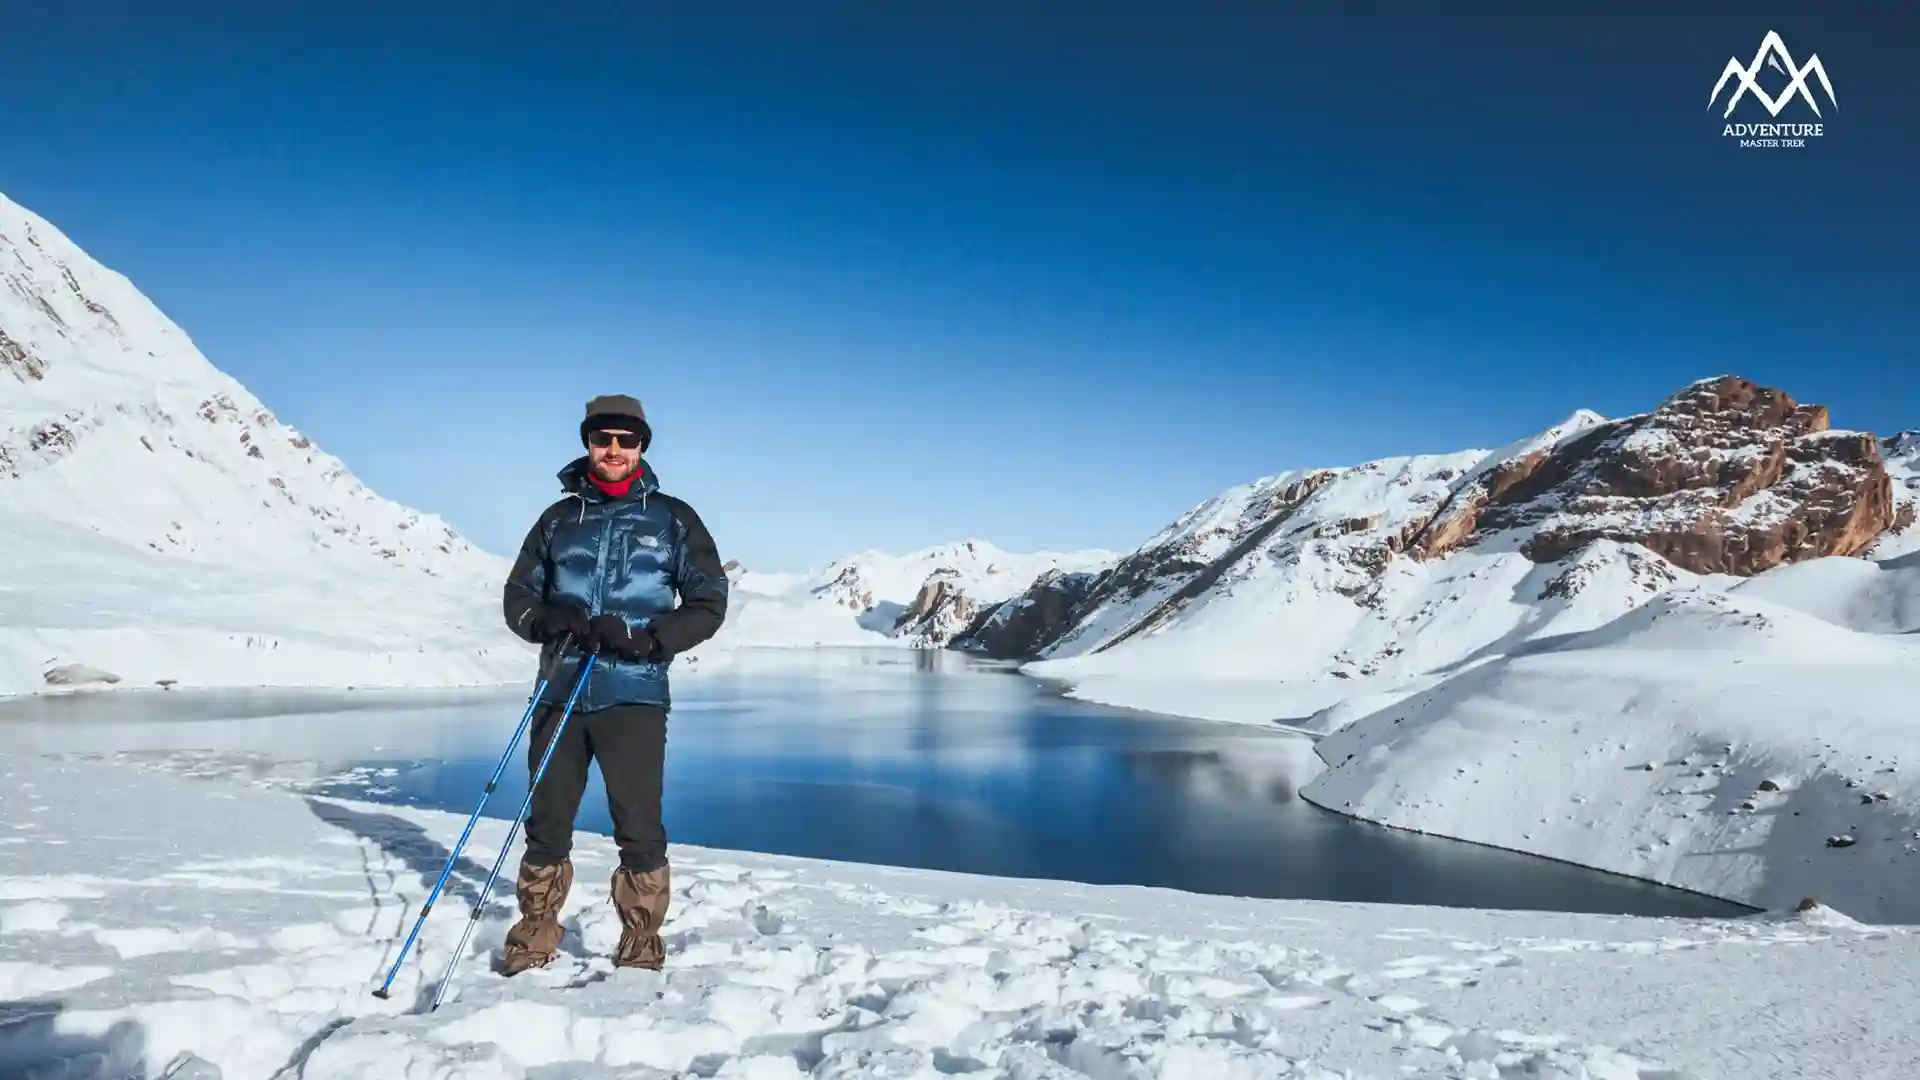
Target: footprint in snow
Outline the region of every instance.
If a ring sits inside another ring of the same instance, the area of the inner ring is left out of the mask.
[[[787,932],[788,925],[785,919],[770,910],[763,904],[752,904],[745,913],[745,917],[758,933],[764,936],[774,936]]]
[[[1433,1049],[1437,1049],[1447,1044],[1456,1035],[1453,1028],[1415,1013],[1407,1013],[1402,1015],[1391,1016],[1376,1023],[1367,1023],[1367,1027],[1386,1034],[1395,1035],[1407,1042],[1417,1046]]]

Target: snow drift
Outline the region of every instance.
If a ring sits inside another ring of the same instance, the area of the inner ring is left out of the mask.
[[[1671,592],[1598,629],[1561,640],[1535,642],[1401,700],[1325,737],[1317,748],[1330,767],[1302,791],[1317,804],[1391,825],[1532,852],[1766,907],[1785,907],[1809,895],[1865,921],[1920,922],[1920,728],[1909,703],[1920,664],[1920,638],[1863,632],[1757,597],[1768,589],[1720,591],[1695,586]]]

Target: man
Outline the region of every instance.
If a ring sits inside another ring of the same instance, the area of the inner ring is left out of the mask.
[[[690,505],[661,493],[657,477],[642,457],[653,437],[639,400],[615,394],[588,401],[579,433],[587,452],[558,473],[564,496],[546,509],[528,533],[504,587],[503,608],[508,627],[525,639],[542,645],[540,663],[552,675],[538,705],[529,750],[529,776],[539,763],[589,650],[599,655],[533,796],[526,827],[526,845],[516,882],[520,916],[506,936],[504,969],[509,975],[550,962],[563,936],[559,916],[573,878],[570,854],[574,821],[593,759],[600,763],[620,855],[611,898],[624,928],[614,958],[617,967],[661,968],[666,953],[659,934],[671,893],[661,806],[667,715],[671,707],[668,669],[674,657],[713,636],[724,622],[730,589],[713,538]],[[556,659],[557,648],[570,634],[574,647]]]

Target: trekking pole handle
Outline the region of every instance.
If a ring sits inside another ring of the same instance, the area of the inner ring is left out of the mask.
[[[556,673],[565,661],[567,654],[576,644],[575,634],[571,631],[567,631],[557,644],[548,673],[549,677]],[[589,649],[582,650],[590,654],[595,650]]]

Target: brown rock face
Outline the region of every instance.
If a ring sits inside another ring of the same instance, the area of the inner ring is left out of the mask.
[[[1456,495],[1412,546],[1420,557],[1433,557],[1497,531],[1522,530],[1531,533],[1522,550],[1537,562],[1555,561],[1601,538],[1640,544],[1688,571],[1746,576],[1799,559],[1858,554],[1894,522],[1891,483],[1877,444],[1870,435],[1831,431],[1825,407],[1798,404],[1784,392],[1730,376],[1694,383],[1648,414],[1607,424],[1553,448],[1504,465]]]
[[[1337,470],[1322,470],[1309,475],[1272,494],[1265,502],[1241,516],[1230,533],[1225,533],[1232,545],[1224,555],[1203,559],[1197,549],[1212,537],[1192,533],[1172,544],[1143,549],[1121,561],[1099,584],[1095,593],[1087,601],[1090,606],[1110,597],[1136,598],[1171,580],[1182,580],[1182,584],[1144,616],[1099,646],[1101,651],[1166,622],[1195,599],[1205,594],[1225,571],[1283,527],[1309,498],[1341,475]],[[1053,644],[1049,639],[1041,647]]]
[[[937,573],[923,584],[912,603],[901,613],[895,624],[895,633],[915,633],[933,642],[944,645],[951,635],[969,625],[976,616],[976,602],[959,589],[954,579]]]
[[[1489,504],[1512,498],[1515,491],[1532,481],[1550,459],[1550,451],[1543,449],[1498,464],[1460,490],[1430,521],[1415,521],[1401,539],[1401,546],[1416,558],[1424,559],[1442,556],[1467,542],[1475,535],[1481,513]]]
[[[997,659],[1028,659],[1037,656],[1042,645],[1056,638],[1073,624],[1082,604],[1112,572],[1067,572],[1056,570],[1044,574],[1021,595],[979,612],[968,627],[952,641],[952,647]]]

